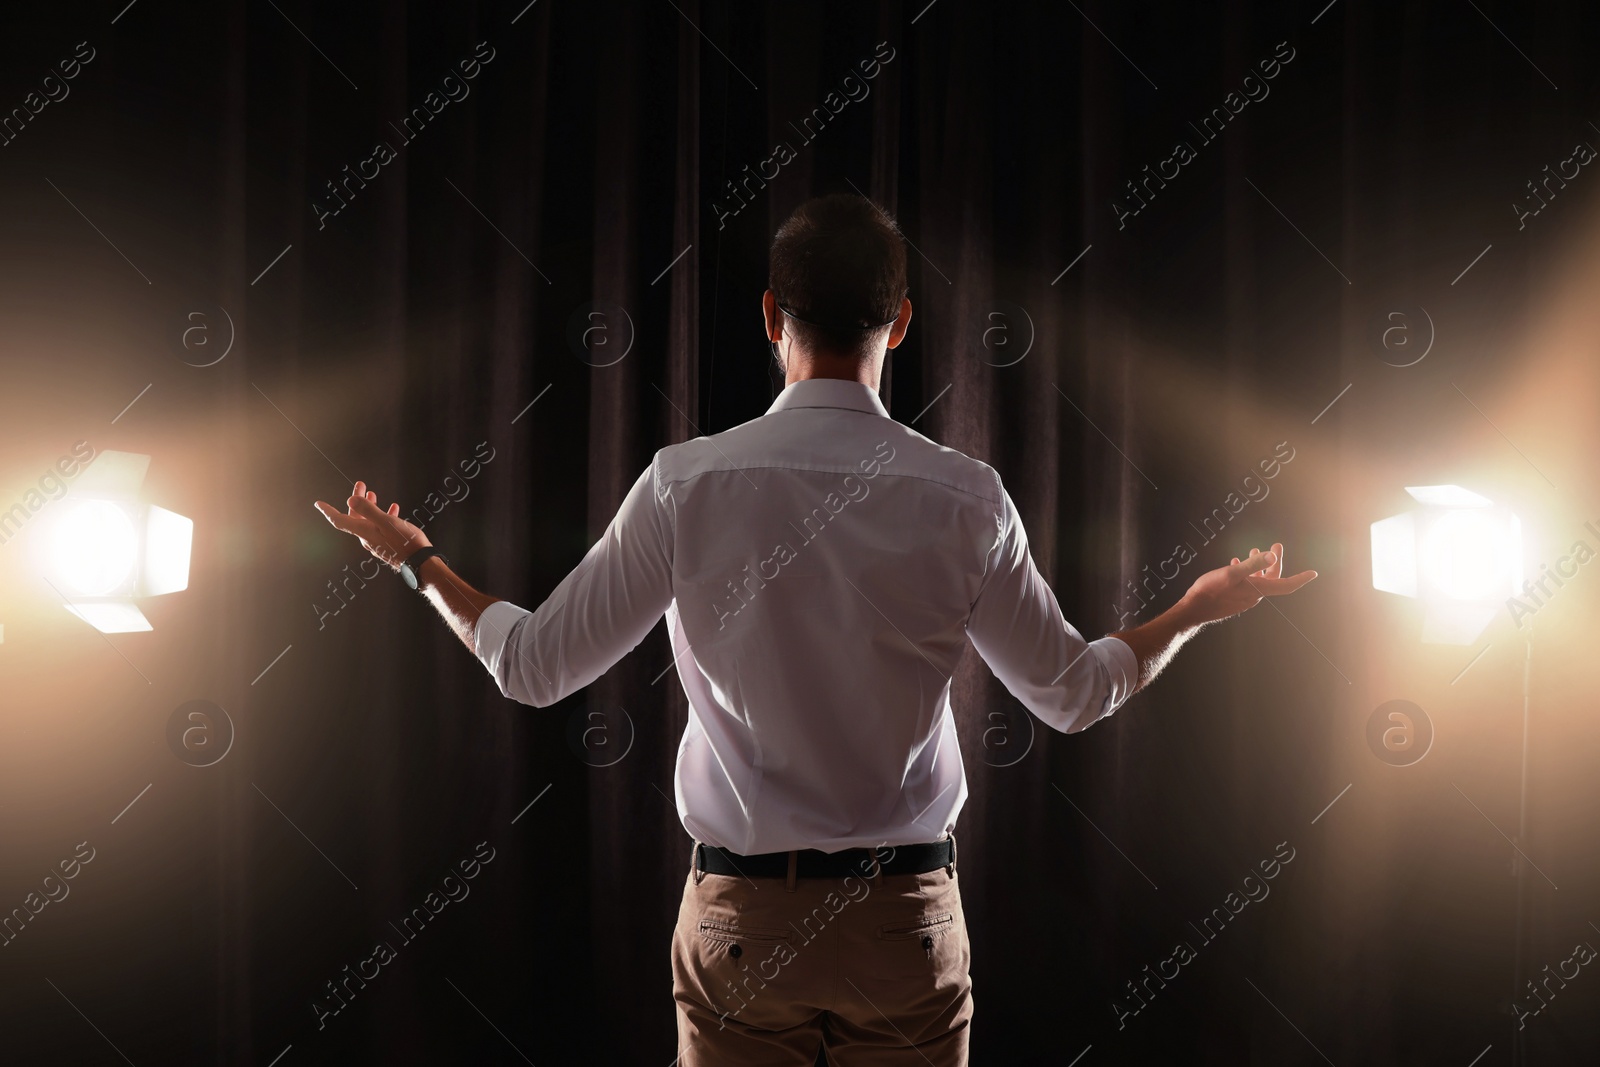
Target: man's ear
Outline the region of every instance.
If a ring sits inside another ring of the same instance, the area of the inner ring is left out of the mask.
[[[780,340],[782,336],[782,319],[777,307],[775,295],[772,290],[768,289],[763,293],[762,304],[766,339],[774,343]]]
[[[886,345],[888,349],[896,348],[903,340],[906,335],[912,314],[912,304],[908,297],[902,299],[899,313],[891,327],[889,336]]]

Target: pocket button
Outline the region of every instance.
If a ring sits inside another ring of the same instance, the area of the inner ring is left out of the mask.
[[[729,955],[735,959],[739,958],[742,954],[742,949],[740,945],[736,943],[729,946]]]

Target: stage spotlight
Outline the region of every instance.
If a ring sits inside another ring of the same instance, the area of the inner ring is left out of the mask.
[[[1373,583],[1376,589],[1419,599],[1424,606],[1423,642],[1470,645],[1486,627],[1507,598],[1516,594],[1521,584],[1523,555],[1520,523],[1515,513],[1457,485],[1415,486],[1405,490],[1422,506],[1371,524]]]
[[[106,634],[149,630],[153,628],[134,600],[187,589],[193,529],[191,519],[143,501],[138,496],[151,458],[146,455],[105,450],[97,456],[55,508],[44,531],[45,569],[49,582],[67,601],[65,609]]]
[[[105,596],[113,593],[131,577],[137,560],[138,537],[128,513],[108,500],[64,500],[56,522],[52,544],[52,571],[69,590],[85,596]]]

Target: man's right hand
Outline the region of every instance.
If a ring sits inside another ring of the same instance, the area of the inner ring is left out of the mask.
[[[382,562],[396,570],[412,553],[432,544],[420,528],[401,517],[398,503],[392,503],[386,511],[379,507],[376,494],[368,489],[364,482],[358,481],[346,502],[348,510],[342,514],[336,507],[319,500],[314,505],[335,528],[358,538],[365,549]]]
[[[402,517],[397,502],[384,509],[378,504],[378,496],[358,480],[346,502],[347,512],[320,500],[314,506],[337,529],[356,537],[373,556],[395,569],[418,550],[432,544],[422,530]],[[438,580],[429,579],[420,587],[469,651],[476,653],[476,630],[483,611],[499,599],[479,592],[455,575],[441,557],[435,556],[423,563]]]

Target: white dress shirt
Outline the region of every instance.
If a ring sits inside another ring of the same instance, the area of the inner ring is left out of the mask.
[[[500,601],[483,612],[475,634],[476,653],[507,697],[544,707],[591,683],[640,642],[664,614],[690,714],[676,758],[675,800],[684,828],[697,840],[745,854],[812,848],[826,850],[938,841],[955,825],[968,792],[950,699],[951,675],[968,640],[1014,696],[1050,728],[1073,733],[1110,714],[1132,694],[1139,665],[1130,647],[1113,637],[1087,643],[1068,622],[1032,560],[1017,512],[994,469],[890,419],[874,390],[858,382],[815,378],[786,386],[765,415],[724,432],[663,448],[637,480],[603,536],[535,612]]]

